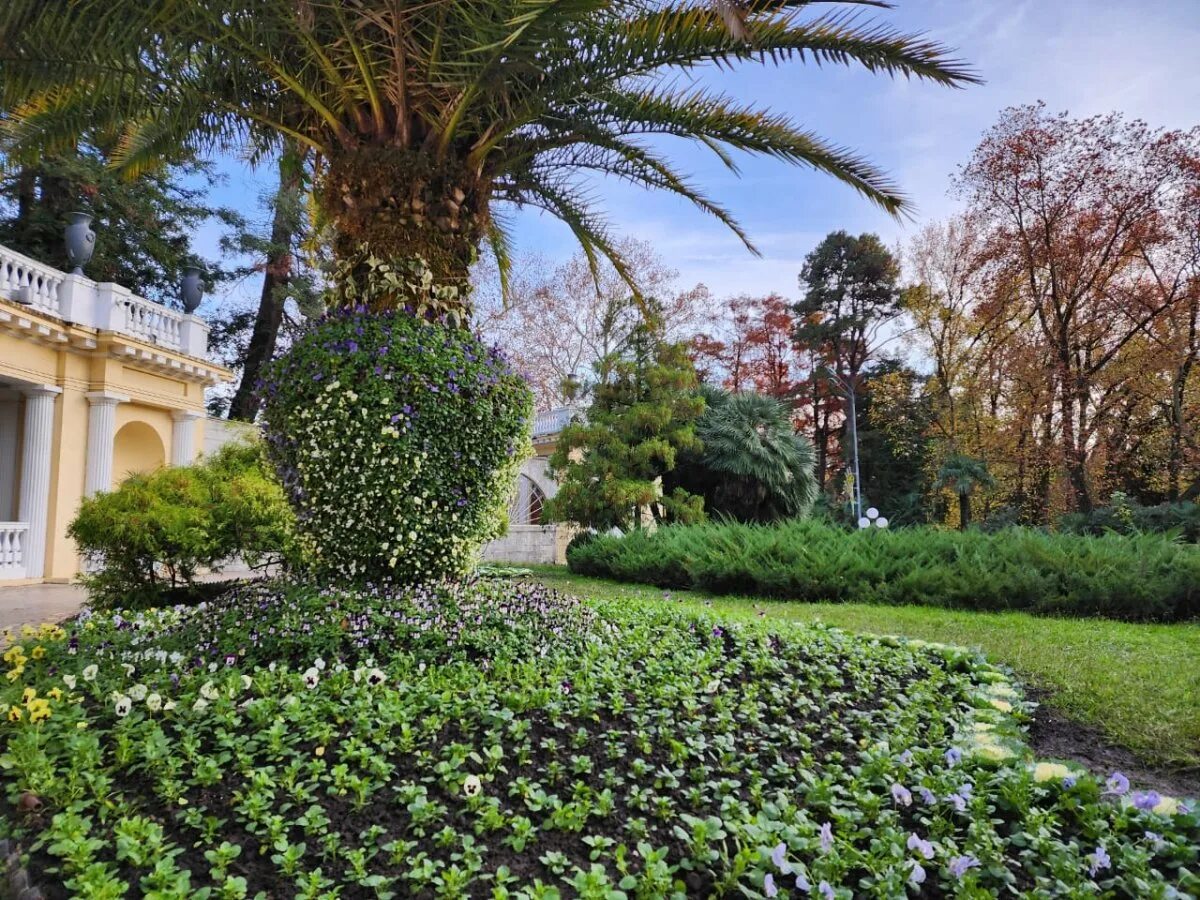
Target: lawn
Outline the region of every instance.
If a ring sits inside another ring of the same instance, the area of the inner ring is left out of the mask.
[[[1074,720],[1099,728],[1115,743],[1128,748],[1151,765],[1200,768],[1200,623],[1162,625],[1125,623],[1100,619],[1063,619],[1024,614],[963,611],[913,606],[882,606],[853,603],[797,603],[673,591],[670,598],[694,605],[709,605],[724,616],[757,617],[758,612],[795,621],[818,621],[862,632],[890,634],[979,648],[994,662],[1010,666],[1025,683],[1049,691],[1052,705]],[[660,600],[665,593],[654,588],[574,575],[563,567],[534,567],[538,578],[547,585],[576,595],[598,598],[625,597]]]

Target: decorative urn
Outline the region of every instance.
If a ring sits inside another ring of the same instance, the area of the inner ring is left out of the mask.
[[[186,313],[191,314],[199,307],[203,296],[204,285],[203,278],[206,273],[202,267],[195,265],[190,265],[184,268],[181,284],[181,294],[183,306]]]
[[[64,232],[65,247],[69,263],[74,266],[73,274],[82,275],[84,266],[89,262],[94,253],[96,236],[90,225],[94,217],[89,213],[81,211],[70,213],[71,219]]]

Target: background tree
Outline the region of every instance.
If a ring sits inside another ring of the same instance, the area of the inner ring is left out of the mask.
[[[676,469],[663,478],[665,484],[703,497],[705,512],[710,516],[726,516],[745,522],[767,522],[807,515],[818,492],[813,473],[814,454],[811,442],[793,431],[790,408],[778,399],[755,393],[729,393],[711,389],[705,391],[706,409],[697,422],[696,433],[703,447],[683,453]]]
[[[484,259],[476,269],[476,325],[487,338],[499,344],[532,385],[540,408],[549,408],[569,402],[587,401],[591,376],[602,359],[625,350],[642,320],[643,304],[635,298],[634,289],[611,263],[602,261],[594,273],[582,252],[558,267],[535,255],[516,260],[505,291],[502,287],[494,259]],[[614,242],[641,297],[651,299],[665,340],[688,341],[711,319],[708,290],[701,284],[683,290],[678,283],[678,272],[669,266],[648,242],[627,238]]]
[[[640,528],[646,514],[658,521],[693,522],[703,518],[702,500],[678,488],[664,494],[661,479],[675,468],[680,452],[699,449],[695,426],[705,404],[696,390],[697,378],[684,344],[663,341],[660,329],[652,322],[638,327],[627,349],[601,360],[594,395],[585,420],[568,426],[560,436],[549,466],[559,482],[559,491],[546,505],[550,520],[574,522],[596,530]]]
[[[930,468],[933,462],[933,397],[929,394],[929,380],[897,359],[883,359],[873,366],[863,380],[857,403],[860,426],[858,437],[863,496],[870,506],[879,507],[893,525],[919,524],[936,515],[936,499],[930,497]]]
[[[223,279],[217,260],[201,260],[191,239],[206,222],[230,222],[231,212],[207,205],[204,191],[192,186],[197,180],[212,178],[211,167],[189,159],[148,172],[145,177],[132,181],[122,178],[109,165],[113,148],[101,148],[85,142],[60,154],[48,154],[31,163],[19,164],[0,151],[0,243],[30,257],[63,270],[70,270],[62,234],[72,212],[80,210],[92,213],[97,236],[94,254],[86,269],[88,278],[122,284],[141,296],[178,307],[183,267],[200,262],[208,268],[210,285]]]
[[[1092,456],[1120,408],[1127,380],[1138,368],[1124,364],[1142,336],[1184,300],[1186,293],[1151,289],[1144,275],[1158,249],[1173,241],[1163,219],[1172,198],[1187,190],[1200,152],[1200,128],[1187,133],[1156,131],[1139,121],[1127,122],[1116,114],[1073,120],[1065,114],[1049,115],[1041,104],[1005,110],[999,123],[989,130],[957,180],[957,187],[981,229],[986,248],[991,317],[1011,324],[1011,332],[1039,347],[1052,362],[1053,419],[1047,422],[1056,437],[1068,487],[1067,507],[1088,510],[1093,505]]]
[[[826,381],[820,389],[810,384],[807,398],[813,409],[814,443],[817,453],[817,478],[823,489],[827,482],[833,422],[827,403],[838,390],[818,374],[824,367],[832,371],[842,383],[857,391],[867,364],[884,339],[884,330],[900,316],[899,263],[876,235],[864,234],[855,237],[843,231],[832,232],[807,256],[799,278],[805,295],[795,306],[795,342],[811,354],[813,379]]]
[[[963,530],[969,527],[971,520],[970,498],[976,488],[990,486],[993,482],[985,462],[960,454],[953,454],[945,460],[939,470],[934,486],[938,489],[949,489],[957,495],[959,510],[959,527]]]
[[[265,237],[243,228],[231,249],[241,254],[249,253],[254,260],[252,270],[263,274],[258,304],[240,362],[240,378],[229,405],[229,418],[253,421],[258,413],[260,402],[256,388],[264,367],[275,355],[287,301],[292,298],[301,308],[311,309],[317,301],[317,286],[314,278],[301,262],[300,245],[309,237],[311,225],[307,220],[308,165],[304,149],[294,142],[286,142],[277,162],[278,182],[269,204],[271,219],[269,232]]]

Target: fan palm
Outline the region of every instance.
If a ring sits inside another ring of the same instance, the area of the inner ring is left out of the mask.
[[[991,487],[995,482],[988,470],[985,462],[963,454],[956,453],[948,457],[940,467],[934,485],[937,490],[950,489],[957,495],[959,504],[960,529],[965,530],[970,526],[970,498],[976,487]]]
[[[0,109],[10,110],[9,132],[31,150],[68,144],[86,127],[112,127],[122,131],[120,162],[133,174],[182,146],[205,152],[239,148],[260,156],[286,137],[313,151],[321,162],[317,205],[335,231],[335,255],[352,260],[366,248],[382,259],[422,257],[439,284],[463,286],[479,243],[489,239],[504,267],[508,243],[496,200],[546,210],[569,225],[591,260],[604,253],[624,270],[583,184],[590,175],[608,175],[684,197],[749,241],[731,215],[678,172],[653,138],[661,134],[699,141],[736,169],[731,150],[765,154],[830,173],[895,214],[906,202],[888,178],[857,154],[829,144],[785,117],[676,80],[695,69],[794,60],[851,64],[957,87],[975,78],[938,44],[841,10],[817,13],[818,0],[749,0],[743,3],[659,0],[157,0],[6,0],[0,14]],[[885,6],[875,0],[849,0],[845,5]]]
[[[727,394],[709,389],[706,393],[707,408],[696,425],[696,434],[704,446],[700,454],[681,462],[678,478],[685,489],[704,495],[706,510],[711,514],[730,516],[741,521],[768,521],[805,515],[816,498],[817,488],[813,472],[814,452],[810,441],[794,432],[787,406],[772,397],[751,393]]]

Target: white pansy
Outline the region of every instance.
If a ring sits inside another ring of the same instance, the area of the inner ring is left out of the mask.
[[[163,701],[161,695],[157,693],[150,693],[145,698],[146,706],[153,712],[158,712],[163,707]]]
[[[132,701],[130,697],[123,695],[117,695],[114,702],[114,708],[115,714],[119,717],[124,717],[128,715],[132,707]]]

